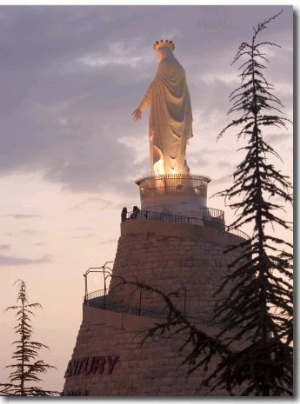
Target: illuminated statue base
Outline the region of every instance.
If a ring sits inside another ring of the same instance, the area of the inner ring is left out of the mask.
[[[201,219],[207,210],[207,185],[211,179],[205,176],[185,174],[175,174],[173,175],[163,175],[147,177],[137,180],[136,183],[139,187],[140,192],[141,206],[142,210],[197,218]]]

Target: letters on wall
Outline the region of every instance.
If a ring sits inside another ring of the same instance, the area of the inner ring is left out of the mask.
[[[87,375],[102,374],[105,372],[108,374],[112,374],[114,368],[120,356],[94,356],[92,357],[73,358],[69,361],[64,377],[68,377],[82,375]],[[88,396],[88,391],[84,389],[72,389],[62,393],[63,396]]]
[[[102,374],[106,370],[108,374],[112,373],[115,365],[120,357],[118,356],[94,356],[92,357],[74,358],[69,361],[64,377],[77,376],[81,374],[84,375],[97,374],[95,373]]]

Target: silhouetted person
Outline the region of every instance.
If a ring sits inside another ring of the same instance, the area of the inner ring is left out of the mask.
[[[121,221],[123,222],[127,220],[127,208],[125,207],[123,207],[123,209],[121,213]]]
[[[133,210],[130,216],[130,219],[136,219],[140,211],[140,210],[136,205],[135,207],[134,205]]]

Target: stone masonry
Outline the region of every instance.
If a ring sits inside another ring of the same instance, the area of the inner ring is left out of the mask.
[[[210,323],[210,314],[215,301],[214,293],[227,270],[227,264],[236,257],[237,252],[224,254],[224,250],[230,245],[241,243],[241,238],[209,227],[175,223],[163,223],[156,221],[129,220],[121,224],[121,232],[110,285],[105,308],[89,306],[90,301],[83,305],[83,318],[72,357],[66,370],[66,378],[63,395],[113,396],[203,396],[207,392],[203,390],[199,391],[198,386],[203,371],[198,371],[188,377],[186,365],[180,366],[185,353],[178,355],[177,350],[182,340],[175,338],[158,338],[153,341],[148,340],[141,346],[145,330],[156,322],[163,321],[158,318],[150,318],[156,314],[163,315],[165,307],[161,298],[154,293],[147,293],[125,283],[123,281],[138,280],[167,293],[178,291],[178,295],[172,298],[178,308],[213,336],[216,329]],[[227,393],[223,391],[216,391],[214,395],[223,396]],[[103,295],[98,301],[103,303]]]

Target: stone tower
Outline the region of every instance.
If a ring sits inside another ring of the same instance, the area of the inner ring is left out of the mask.
[[[233,260],[235,252],[224,255],[224,249],[230,245],[240,244],[246,237],[242,232],[234,234],[228,231],[224,219],[224,213],[220,210],[207,208],[207,189],[210,179],[206,176],[190,174],[185,158],[185,145],[190,136],[189,111],[189,95],[186,89],[184,94],[177,94],[181,101],[185,98],[186,106],[177,106],[178,116],[167,117],[171,128],[166,128],[165,118],[155,117],[155,111],[150,112],[149,134],[152,176],[136,180],[140,193],[140,210],[130,220],[130,214],[121,224],[121,233],[112,270],[105,265],[99,271],[103,272],[104,288],[88,293],[87,288],[83,306],[83,317],[73,354],[66,368],[63,395],[114,396],[200,396],[207,392],[198,390],[200,371],[187,376],[187,367],[181,365],[186,353],[178,354],[178,348],[182,342],[179,337],[148,339],[142,344],[145,330],[166,317],[165,304],[159,295],[132,286],[126,281],[140,281],[166,293],[177,292],[173,299],[174,303],[193,323],[212,335],[215,330],[210,321],[212,310],[215,301],[213,297],[221,278],[227,273],[227,264]],[[170,64],[158,69],[155,79],[163,86],[169,80],[163,69],[172,70],[173,74],[178,62],[171,56],[175,45],[170,41],[156,42],[155,50],[163,53],[159,65],[170,56]],[[169,99],[168,90],[160,89],[156,100],[152,84],[134,116],[137,121],[148,102],[154,110],[156,101],[163,105],[168,105]],[[171,79],[182,88],[183,78],[180,64],[179,78]],[[162,130],[157,124],[153,126],[151,120],[156,122],[163,121]],[[224,391],[215,391],[214,395],[225,395]],[[178,132],[174,138],[174,127]],[[182,115],[186,121],[181,123]],[[165,90],[165,99],[161,97]]]

